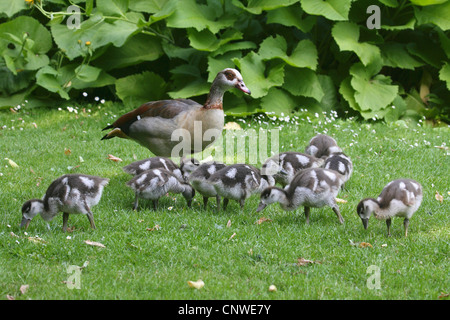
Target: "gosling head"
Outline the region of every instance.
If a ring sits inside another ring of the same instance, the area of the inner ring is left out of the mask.
[[[357,207],[357,213],[361,219],[365,230],[366,229],[368,228],[368,222],[371,215],[374,211],[375,210],[374,206],[374,202],[373,199],[368,198],[360,201]]]
[[[44,208],[42,200],[36,199],[32,199],[25,202],[22,207],[22,220],[20,226],[21,228],[24,227],[27,229],[30,222],[36,215],[42,212],[43,212]]]
[[[278,202],[283,198],[285,198],[285,194],[283,190],[277,187],[269,187],[265,189],[264,189],[260,197],[260,202],[256,211],[259,212],[263,210],[267,205]]]

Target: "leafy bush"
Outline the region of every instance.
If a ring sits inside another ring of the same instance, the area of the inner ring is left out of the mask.
[[[450,41],[447,33],[450,28],[450,1],[440,0],[299,0],[182,0],[96,0],[76,0],[73,7],[67,0],[11,0],[0,4],[1,19],[0,30],[0,108],[20,104],[26,99],[30,106],[47,105],[51,102],[78,98],[83,91],[101,92],[113,99],[121,99],[127,108],[134,108],[144,101],[166,98],[193,98],[202,101],[216,73],[226,67],[239,67],[253,96],[247,97],[237,91],[226,94],[225,107],[227,114],[241,115],[264,111],[285,114],[300,108],[314,112],[334,110],[361,115],[364,119],[377,118],[392,122],[404,117],[424,117],[450,122]],[[368,21],[375,22],[371,5],[378,5],[381,19],[380,28],[368,29]],[[78,28],[71,28],[78,17],[81,23]],[[73,14],[78,7],[81,15]]]

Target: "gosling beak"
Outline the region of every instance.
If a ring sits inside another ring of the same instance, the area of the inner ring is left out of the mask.
[[[288,172],[283,169],[281,169],[280,168],[279,173],[283,175],[288,175]]]
[[[262,202],[260,202],[258,207],[256,211],[257,212],[259,212],[263,210],[267,205]]]
[[[21,222],[20,227],[21,228],[25,226],[25,229],[27,229],[29,224],[31,220],[32,219],[28,219],[25,217],[23,217]]]
[[[369,219],[367,218],[361,218],[364,228],[365,229],[367,230],[368,226],[368,223]]]

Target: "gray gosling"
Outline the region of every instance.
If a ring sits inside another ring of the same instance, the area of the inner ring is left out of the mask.
[[[390,234],[391,217],[404,217],[404,221],[405,237],[407,237],[409,221],[413,214],[417,211],[421,204],[423,196],[422,191],[422,186],[417,181],[410,179],[399,179],[390,182],[386,185],[377,199],[367,198],[360,201],[357,207],[357,212],[362,221],[364,228],[368,229],[368,221],[372,213],[376,219],[382,220],[386,220],[388,237]]]
[[[69,214],[85,214],[89,220],[91,228],[95,229],[94,217],[91,208],[99,203],[103,192],[104,187],[108,184],[109,179],[95,176],[80,174],[67,174],[56,179],[51,183],[42,199],[32,199],[25,202],[22,207],[22,220],[20,226],[27,228],[31,220],[38,214],[47,222],[47,227],[49,228],[48,222],[52,220],[59,212],[63,212],[63,232],[66,232]]]
[[[284,187],[289,184],[297,173],[301,170],[308,168],[320,167],[324,164],[324,160],[304,153],[296,152],[288,151],[290,152],[284,152],[268,158],[262,166],[261,172],[267,175],[273,175],[275,182],[279,184]]]
[[[278,202],[283,210],[290,211],[295,210],[300,206],[304,206],[305,210],[306,223],[309,224],[310,207],[318,208],[326,206],[330,206],[338,218],[340,224],[345,221],[340,213],[339,208],[336,202],[336,197],[340,188],[342,183],[341,176],[335,172],[331,170],[320,168],[310,168],[301,171],[297,174],[289,185],[284,189],[273,187],[266,188],[261,194],[260,201],[257,212],[262,211],[267,205]]]
[[[183,174],[179,166],[175,164],[172,160],[168,158],[155,156],[155,157],[148,158],[143,160],[136,161],[124,167],[123,166],[123,171],[129,174],[134,176],[139,174],[147,170],[152,169],[156,169],[160,168],[165,169],[174,173],[179,179],[183,179]]]
[[[199,166],[189,175],[188,179],[193,188],[203,196],[203,200],[204,208],[207,208],[208,199],[211,197],[215,197],[216,199],[217,207],[219,210],[221,198],[217,193],[213,185],[207,181],[211,175],[220,170],[226,167],[226,164],[220,163],[213,161],[215,162],[210,162],[204,163]]]
[[[213,185],[218,195],[224,198],[223,203],[223,210],[225,210],[230,199],[240,202],[241,210],[244,206],[245,200],[255,193],[259,193],[267,187],[272,186],[276,183],[272,176],[262,175],[261,174],[259,169],[247,164],[235,164],[227,166],[211,175],[207,181],[212,185]]]
[[[324,134],[318,134],[309,141],[309,145],[306,147],[305,152],[306,153],[313,156],[317,158],[328,157],[330,154],[343,151],[338,145],[334,138]]]
[[[347,155],[342,152],[337,152],[331,154],[325,161],[323,167],[326,169],[333,170],[337,172],[342,175],[343,185],[349,180],[352,174],[353,170],[353,164],[351,160]]]
[[[168,193],[181,193],[186,200],[188,207],[191,207],[192,200],[195,195],[195,191],[190,184],[185,182],[184,180],[180,180],[174,173],[164,169],[151,169],[138,174],[125,184],[135,192],[135,199],[133,207],[133,210],[137,210],[139,197],[140,198],[152,200],[154,210],[156,210],[158,206],[158,200],[160,198]]]
[[[196,159],[195,158],[191,158],[181,157],[180,162],[180,169],[182,173],[185,180],[188,181],[188,179],[189,175],[193,172],[200,166],[200,162]]]

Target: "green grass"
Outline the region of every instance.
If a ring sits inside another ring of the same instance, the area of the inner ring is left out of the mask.
[[[159,211],[154,212],[145,200],[140,201],[141,211],[132,212],[133,192],[124,185],[130,177],[122,171],[121,167],[135,160],[151,156],[148,151],[134,142],[117,139],[101,141],[101,129],[125,111],[123,106],[104,104],[83,112],[81,108],[75,112],[39,109],[0,112],[0,204],[0,300],[12,296],[16,299],[438,299],[442,292],[449,293],[449,193],[450,152],[434,146],[450,145],[449,128],[436,129],[415,125],[408,128],[336,119],[329,115],[299,115],[286,120],[273,122],[269,117],[257,117],[234,120],[244,128],[280,128],[280,151],[292,150],[303,151],[310,138],[318,133],[326,133],[334,137],[354,164],[353,176],[339,197],[348,201],[339,205],[346,223],[340,226],[331,208],[311,209],[310,225],[306,225],[302,208],[292,213],[283,212],[278,205],[269,206],[262,213],[256,213],[258,197],[249,198],[242,213],[237,203],[231,201],[226,212],[217,212],[212,200],[207,211],[201,209],[202,199],[197,194],[192,209],[185,208],[185,199],[178,195],[161,199]],[[50,231],[40,217],[34,218],[26,232],[19,228],[22,203],[29,199],[42,197],[50,183],[58,176],[72,171],[111,178],[100,202],[93,210],[97,229],[91,231],[87,217],[71,214],[68,226],[76,229],[70,233],[62,233],[62,214],[50,222]],[[371,218],[368,230],[364,230],[356,211],[356,205],[362,198],[377,196],[387,182],[402,177],[417,179],[424,187],[423,204],[411,220],[408,237],[404,237],[402,219],[394,219],[391,229],[392,237],[386,237],[386,223]],[[66,283],[73,274],[66,272],[71,265],[82,266],[86,261],[87,266],[80,270],[80,289],[69,289]],[[372,264],[380,269],[380,289],[369,289],[366,282],[372,274],[365,272]],[[200,290],[189,288],[186,281],[202,279],[206,285]],[[318,262],[304,266],[296,265],[299,257]],[[103,248],[86,245],[85,240],[98,241],[107,247]],[[363,248],[352,246],[350,240],[355,243],[369,242],[373,247]],[[120,157],[124,162],[107,160],[108,153]],[[46,243],[35,243],[27,238],[39,236]],[[259,225],[255,223],[261,216],[272,220]],[[434,198],[436,190],[444,197],[442,204]],[[19,292],[20,285],[30,285],[25,295]],[[5,158],[14,160],[20,166],[14,169]],[[276,292],[267,291],[272,283],[278,288]],[[148,231],[156,225],[160,225],[160,230]]]

